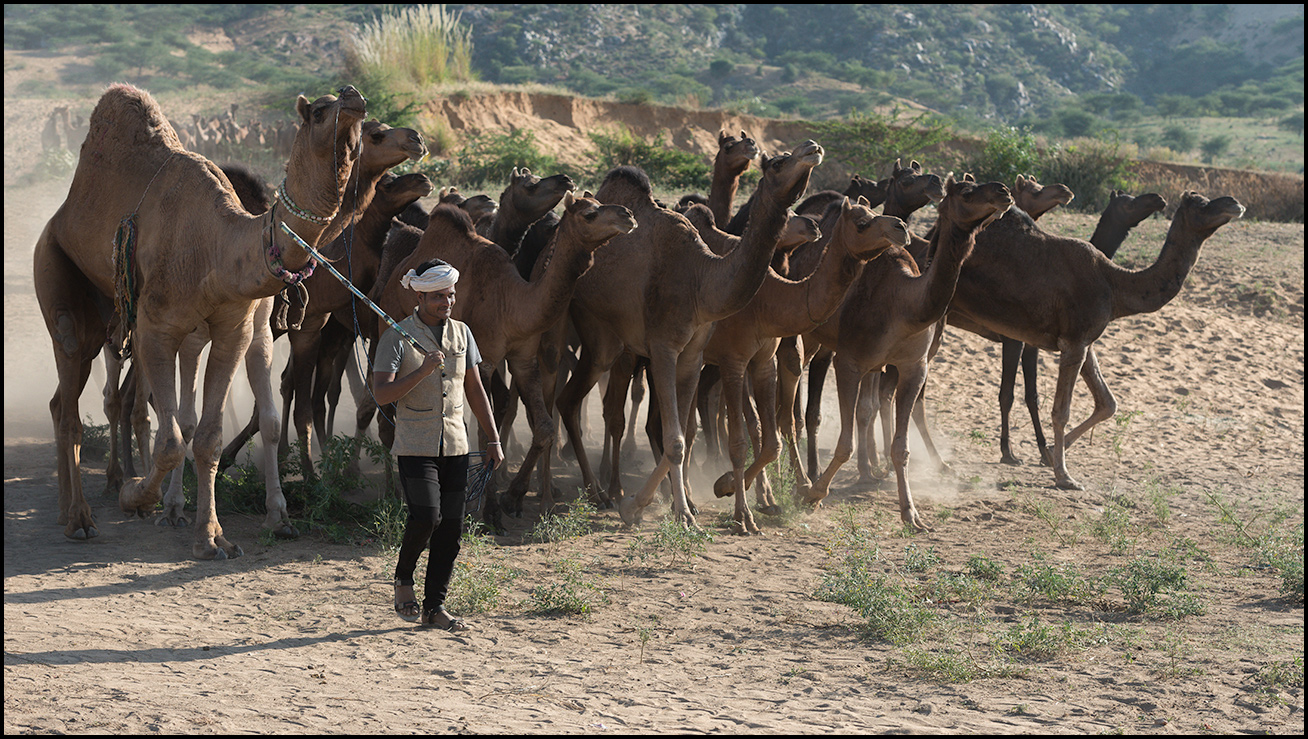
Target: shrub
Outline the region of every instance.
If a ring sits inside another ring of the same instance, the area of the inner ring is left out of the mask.
[[[1108,200],[1110,191],[1115,189],[1134,190],[1136,184],[1128,166],[1129,161],[1117,140],[1085,139],[1057,146],[1044,155],[1042,162],[1033,171],[1039,181],[1045,184],[1064,184],[1072,190],[1076,197],[1071,206],[1087,212],[1098,212]]]
[[[646,142],[623,127],[608,133],[596,132],[589,135],[596,148],[596,179],[602,178],[605,173],[617,166],[635,166],[644,170],[654,185],[674,190],[706,190],[710,184],[711,167],[701,156],[681,151],[667,144],[662,132],[651,142]]]
[[[473,134],[456,156],[452,184],[472,189],[504,182],[514,167],[524,167],[536,172],[558,173],[561,166],[555,157],[541,153],[536,147],[534,134],[524,128],[505,134]]]

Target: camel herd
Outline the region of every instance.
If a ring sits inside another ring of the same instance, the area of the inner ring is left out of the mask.
[[[59,385],[50,405],[56,432],[60,521],[70,539],[99,535],[81,483],[79,398],[97,355],[110,367],[104,402],[114,442],[107,479],[124,511],[186,526],[179,468],[188,447],[194,455],[199,484],[192,556],[203,560],[239,556],[242,548],[225,537],[214,506],[215,474],[255,432],[265,443],[267,530],[295,537],[277,472],[277,451],[294,426],[306,475],[313,475],[310,440],[329,436],[344,369],[359,338],[370,346],[386,327],[281,227],[285,223],[395,320],[411,313],[416,297],[398,283],[409,266],[436,257],[455,265],[462,275],[456,314],[477,336],[498,422],[509,428],[521,402],[532,435],[501,495],[490,490],[484,522],[499,530],[502,514],[520,515],[529,490],[538,490],[545,511],[561,502],[550,472],[561,420],[588,498],[635,526],[663,486],[678,522],[698,525],[686,470],[697,431],[709,452],[722,451],[715,495],[734,497],[734,529],[759,532],[746,492],[752,487],[761,514],[779,510],[765,467],[786,450],[797,473],[796,499],[818,507],[857,443],[861,478],[880,473],[873,429],[880,417],[886,458],[895,472],[902,520],[911,527],[929,528],[914,506],[906,473],[910,418],[939,465],[924,414],[926,376],[948,324],[1004,343],[1001,379],[1002,461],[1014,464],[1007,424],[1019,357],[1038,444],[1060,487],[1080,488],[1067,469],[1066,447],[1116,411],[1092,346],[1113,319],[1159,309],[1177,294],[1205,239],[1245,209],[1232,198],[1184,194],[1156,264],[1134,272],[1111,262],[1129,229],[1166,205],[1159,196],[1114,193],[1090,242],[1047,233],[1035,219],[1074,197],[1067,188],[1021,177],[1012,185],[928,174],[914,161],[876,182],[854,175],[847,191],[804,195],[826,152],[813,140],[771,155],[746,134],[721,133],[709,193],[666,207],[639,168],[617,167],[594,192],[578,192],[570,178],[515,170],[499,199],[444,189],[430,212],[416,204],[435,189],[424,174],[397,176],[388,170],[427,151],[419,133],[366,120],[366,100],[353,87],[295,104],[297,126],[274,136],[288,161],[275,195],[245,168],[212,164],[214,137],[172,125],[147,91],[114,84],[85,123],[85,142],[67,200],[48,222],[34,250],[34,284],[54,349]],[[628,404],[649,381],[649,432],[657,463],[638,491],[623,491],[620,473]],[[241,361],[257,400],[248,428],[220,451],[221,413]],[[822,382],[835,369],[840,423],[838,444],[825,467],[819,465],[816,442]],[[1049,444],[1039,421],[1034,375],[1038,350],[1060,353]],[[597,473],[582,433],[582,405],[603,378],[604,449]],[[1068,431],[1070,400],[1079,375],[1096,404],[1090,418]],[[357,390],[356,436],[388,414],[372,401],[365,382]],[[284,333],[291,347],[278,405],[272,386],[272,343]],[[756,190],[735,209],[740,177],[752,166],[761,170]],[[938,218],[917,234],[910,227],[913,213],[934,202]],[[809,439],[806,465],[797,448],[801,420]],[[797,401],[800,376],[810,376],[806,409]],[[154,408],[158,429],[150,451],[147,405]],[[51,129],[70,137],[77,128],[61,116]],[[198,394],[200,351],[212,347]],[[376,433],[389,445],[392,429],[382,420]]]

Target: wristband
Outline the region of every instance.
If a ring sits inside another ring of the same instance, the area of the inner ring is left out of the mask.
[[[487,446],[501,446],[501,442],[497,441],[495,442],[488,442]]]

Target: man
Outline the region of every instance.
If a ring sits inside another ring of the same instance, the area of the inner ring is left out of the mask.
[[[449,583],[460,547],[469,464],[469,446],[464,410],[469,407],[489,440],[484,460],[493,470],[504,458],[490,404],[477,367],[481,357],[469,326],[450,317],[456,298],[457,269],[440,260],[430,260],[404,275],[401,284],[419,294],[415,313],[397,324],[426,350],[421,352],[393,327],[380,337],[373,370],[373,393],[379,406],[395,403],[395,439],[391,452],[396,456],[409,514],[395,572],[394,610],[405,620],[452,631],[467,630],[467,625],[444,610]],[[429,553],[423,605],[420,611],[415,598],[413,576],[419,556],[425,548]]]

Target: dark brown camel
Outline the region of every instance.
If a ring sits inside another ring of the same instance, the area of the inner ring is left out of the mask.
[[[1117,265],[1087,241],[1050,235],[1039,230],[1029,218],[1012,219],[978,241],[977,251],[986,250],[986,255],[971,262],[959,281],[951,312],[951,323],[970,329],[974,326],[1043,350],[1060,352],[1059,372],[1052,414],[1053,440],[1049,454],[1058,488],[1081,489],[1081,485],[1068,473],[1064,450],[1084,432],[1116,413],[1116,402],[1101,375],[1092,345],[1113,319],[1162,309],[1180,290],[1205,240],[1224,224],[1243,215],[1244,207],[1232,198],[1222,197],[1211,200],[1190,191],[1182,196],[1160,254],[1152,266],[1133,272]],[[1078,373],[1089,386],[1095,406],[1090,418],[1069,432],[1065,431],[1070,415],[1071,399]]]
[[[915,401],[926,381],[930,357],[938,339],[963,264],[972,250],[976,234],[1013,205],[1009,190],[1000,183],[977,184],[968,180],[954,181],[952,177],[945,184],[945,196],[938,206],[938,226],[931,245],[936,256],[922,273],[908,252],[893,250],[868,265],[850,289],[836,319],[827,322],[809,334],[833,352],[841,419],[841,434],[831,462],[801,497],[810,505],[818,505],[828,495],[834,475],[852,454],[855,428],[855,407],[865,377],[872,376],[871,398],[878,398],[875,386],[887,364],[897,367],[896,410],[892,460],[897,476],[901,517],[906,524],[919,529],[928,528],[915,509],[906,475],[908,456],[907,432]]]

